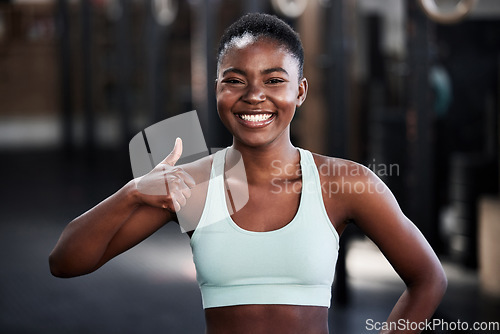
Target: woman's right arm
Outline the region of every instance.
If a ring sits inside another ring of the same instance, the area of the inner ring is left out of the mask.
[[[181,168],[174,167],[182,152],[182,142],[178,139],[173,150],[166,159],[145,176],[131,181],[114,194],[69,223],[63,231],[55,247],[49,257],[50,270],[53,275],[59,277],[73,277],[93,272],[112,258],[134,246],[149,236],[165,224],[175,218],[175,212],[185,205],[187,199],[191,194],[190,190],[194,185],[194,179]]]

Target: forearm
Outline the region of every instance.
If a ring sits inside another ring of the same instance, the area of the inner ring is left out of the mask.
[[[64,230],[54,249],[50,255],[49,260],[51,271],[55,276],[66,277],[76,276],[88,273],[94,270],[96,265],[99,261],[106,250],[107,246],[117,232],[123,225],[139,205],[134,192],[134,181],[131,181],[115,193],[97,205],[69,223]]]
[[[388,330],[383,330],[379,333],[388,334],[400,334],[421,333],[426,320],[431,318],[439,304],[443,296],[446,289],[446,279],[443,275],[431,282],[426,282],[408,286],[396,304],[387,320]]]

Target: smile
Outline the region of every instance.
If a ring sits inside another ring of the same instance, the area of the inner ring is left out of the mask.
[[[260,122],[265,121],[272,117],[274,115],[272,114],[238,114],[238,117],[246,121],[255,122]]]
[[[275,117],[275,113],[238,113],[236,114],[235,114],[240,123],[248,127],[255,128],[257,128],[265,126],[269,124],[273,121]]]

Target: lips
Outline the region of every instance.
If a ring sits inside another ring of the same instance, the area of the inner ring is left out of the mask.
[[[264,113],[236,113],[235,115],[240,123],[248,127],[254,128],[263,127],[267,125],[273,121],[275,117],[275,113],[268,113],[262,112]]]

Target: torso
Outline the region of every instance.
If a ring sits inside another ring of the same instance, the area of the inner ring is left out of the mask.
[[[205,311],[207,333],[223,334],[228,333],[277,333],[328,334],[328,308],[317,306],[279,305],[241,305],[235,306],[208,308]],[[285,226],[293,219],[298,209],[302,184],[301,175],[295,175],[283,181],[291,191],[287,192],[272,193],[272,186],[258,185],[249,185],[249,201],[231,217],[238,226],[246,230],[261,232],[276,230]],[[342,200],[342,193],[334,194],[328,193],[328,187],[323,187],[323,198],[328,215],[334,227],[340,235],[346,225],[347,213]],[[202,182],[194,197],[198,203],[205,203],[208,182]],[[327,184],[338,181],[334,175],[320,173],[320,183]],[[313,156],[317,167],[327,163],[333,163],[330,158],[314,154]],[[184,210],[198,213],[190,219],[197,220],[201,215],[203,205],[199,205],[195,210]],[[209,171],[196,174],[198,181],[204,181],[209,179]],[[204,168],[211,168],[211,159],[207,157],[205,162],[201,162]],[[230,190],[237,191],[231,183],[231,180],[227,180]],[[226,191],[227,204],[229,197]],[[262,222],[255,226],[256,221]]]

